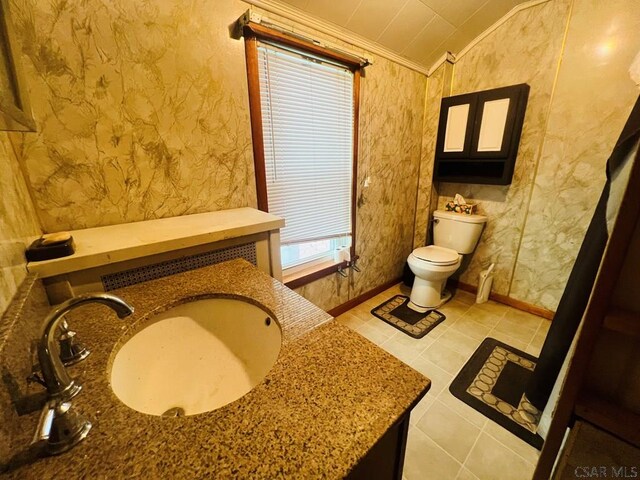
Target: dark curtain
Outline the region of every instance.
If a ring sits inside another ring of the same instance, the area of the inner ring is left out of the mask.
[[[576,332],[588,302],[608,238],[606,219],[607,202],[609,195],[611,177],[624,162],[640,138],[640,97],[636,103],[607,163],[607,180],[582,244],[542,349],[537,363],[525,389],[525,394],[530,402],[540,410],[544,409]]]

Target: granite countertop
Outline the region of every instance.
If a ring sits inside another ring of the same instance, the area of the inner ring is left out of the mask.
[[[60,456],[35,459],[4,473],[9,478],[292,478],[342,478],[361,460],[378,439],[416,403],[430,387],[429,380],[359,335],[334,321],[329,315],[244,260],[232,261],[135,285],[111,292],[133,305],[137,311],[132,316],[120,321],[111,310],[101,305],[88,305],[66,315],[69,322],[92,353],[84,362],[69,368],[70,374],[82,384],[83,390],[73,401],[74,408],[94,424],[89,436],[72,450]],[[217,410],[192,416],[172,418],[147,415],[131,409],[117,399],[109,386],[108,371],[118,344],[140,329],[149,317],[191,298],[212,294],[247,299],[274,313],[282,331],[282,346],[277,362],[264,380],[245,396]],[[24,419],[24,445],[28,445],[39,414],[34,413]]]

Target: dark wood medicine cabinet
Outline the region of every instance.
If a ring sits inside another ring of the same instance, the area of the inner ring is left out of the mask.
[[[526,83],[505,87],[443,98],[441,104],[434,171],[434,180],[444,182],[508,185],[512,179],[530,88]]]

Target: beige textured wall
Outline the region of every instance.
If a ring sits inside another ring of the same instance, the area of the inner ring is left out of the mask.
[[[427,88],[425,99],[421,153],[419,171],[419,180],[415,219],[413,248],[417,248],[429,244],[428,231],[430,215],[437,205],[438,195],[433,182],[434,159],[439,119],[441,98],[450,94],[451,82],[451,76],[453,72],[453,65],[445,61],[428,79]]]
[[[427,80],[425,76],[378,57],[368,72],[361,105],[362,113],[358,174],[358,209],[356,227],[358,253],[362,258],[358,265],[363,269],[361,273],[353,272],[353,287],[350,297],[355,297],[377,286],[400,277],[406,260],[413,247],[413,240],[424,100]],[[370,186],[364,189],[364,179],[370,178]]]
[[[438,205],[441,209],[457,192],[480,203],[480,212],[488,215],[489,222],[477,249],[460,275],[462,281],[476,285],[479,271],[491,263],[496,262],[495,292],[552,310],[556,308],[604,181],[604,165],[638,93],[626,72],[640,45],[640,1],[553,0],[518,13],[476,45],[454,65],[452,95],[525,82],[532,86],[513,181],[510,186],[490,186],[441,183],[438,187]]]
[[[58,2],[10,0],[18,35],[23,44],[22,55],[39,132],[21,135],[23,162],[45,231],[73,229],[223,209],[256,205],[243,41],[229,39],[228,26],[249,7],[239,0],[188,2],[177,0],[151,0],[147,2],[92,0]],[[351,273],[347,280],[335,274],[300,289],[307,298],[328,309],[399,276],[412,246],[426,77],[378,57],[362,79],[358,179],[357,245],[362,273]],[[364,188],[364,179],[370,178],[370,187]],[[327,38],[324,34],[313,32],[314,37]],[[296,31],[309,31],[303,27],[294,26]]]
[[[357,225],[361,273],[350,272],[347,279],[334,275],[298,289],[309,299],[328,309],[399,276],[410,249],[425,243],[429,211],[459,192],[478,201],[491,220],[478,248],[460,278],[474,285],[479,270],[496,261],[495,291],[554,310],[602,184],[602,167],[635,97],[625,72],[634,49],[640,45],[640,0],[553,0],[519,13],[480,42],[454,65],[452,75],[441,69],[428,80],[424,76],[377,57],[362,82],[362,96]],[[228,26],[249,7],[239,0],[185,2],[174,0],[140,2],[93,0],[58,2],[11,0],[14,19],[23,48],[22,58],[39,131],[20,135],[15,143],[45,232],[256,205],[243,42],[229,39]],[[514,180],[509,187],[441,184],[435,193],[430,183],[440,92],[455,94],[527,82],[532,88]],[[36,232],[38,228],[31,211],[25,232]]]
[[[245,206],[256,205],[243,41],[230,39],[227,27],[248,8],[238,0],[190,2],[168,0],[143,2],[100,0],[53,2],[11,0],[14,23],[22,46],[22,59],[39,132],[25,135],[23,161],[45,231],[74,229]]]
[[[572,12],[548,121],[519,254],[510,293],[512,297],[554,309],[560,298],[605,181],[605,163],[640,92],[629,77],[628,70],[633,58],[640,50],[640,0],[574,0]]]
[[[6,132],[0,132],[0,190],[2,197],[0,204],[0,314],[1,316],[26,274],[24,251],[30,242],[31,237],[39,236],[41,232],[38,220],[23,177]]]
[[[496,264],[493,291],[508,295],[515,264],[540,148],[543,140],[555,75],[560,54],[570,5],[570,0],[553,0],[540,6],[525,10],[517,14],[474,47],[454,65],[454,70],[451,94],[456,95],[526,82],[531,87],[512,185],[505,186],[441,183],[438,188],[440,209],[457,193],[480,204],[480,211],[489,218],[480,243],[467,266],[460,276],[461,280],[476,285],[479,272],[492,262]]]

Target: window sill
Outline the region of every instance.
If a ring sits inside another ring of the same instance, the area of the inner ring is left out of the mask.
[[[294,289],[302,286],[329,275],[338,272],[339,269],[345,269],[349,267],[349,263],[345,261],[339,263],[330,258],[330,260],[312,265],[307,268],[299,269],[292,273],[283,272],[283,283],[289,288]],[[357,256],[353,258],[357,260]]]

